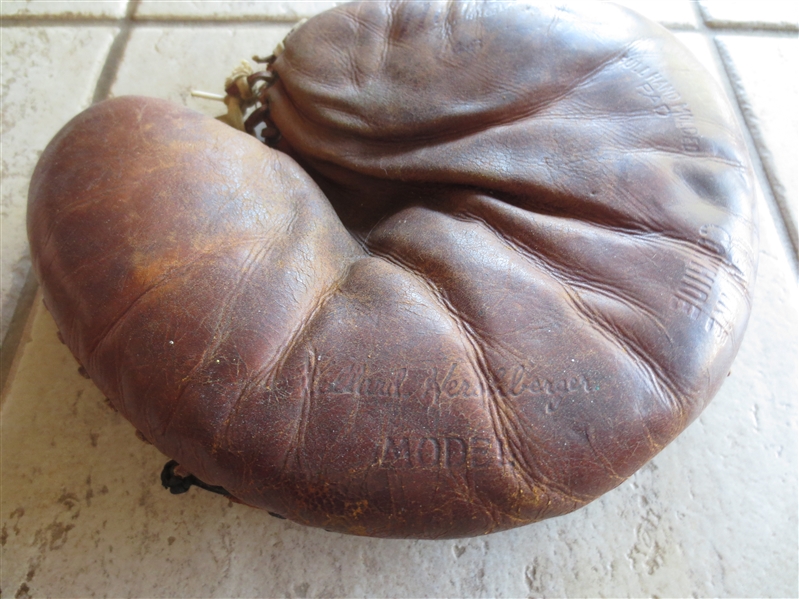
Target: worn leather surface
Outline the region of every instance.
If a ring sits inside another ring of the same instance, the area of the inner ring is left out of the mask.
[[[160,100],[131,97],[100,103],[74,119],[46,148],[31,183],[28,225],[34,263],[48,305],[68,346],[112,403],[158,448],[206,483],[222,486],[240,500],[309,525],[360,535],[437,538],[484,534],[575,510],[625,480],[694,420],[724,381],[742,338],[750,307],[756,252],[752,172],[733,114],[708,74],[671,35],[655,24],[604,3],[566,8],[543,4],[393,2],[344,5],[310,20],[287,39],[285,52],[271,65],[279,80],[269,89],[270,117],[283,135],[277,151],[212,119]]]

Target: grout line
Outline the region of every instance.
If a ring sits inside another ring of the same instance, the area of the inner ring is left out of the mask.
[[[695,0],[691,3],[693,8],[694,12],[697,16],[700,27],[706,31],[708,30],[707,21],[707,16],[704,7],[700,4],[701,0]]]
[[[128,44],[132,31],[133,18],[138,7],[140,0],[129,0],[126,9],[125,17],[120,24],[120,29],[111,45],[101,72],[98,78],[94,93],[92,102],[96,103],[108,98],[112,87],[116,79],[121,61]]]
[[[39,286],[32,268],[29,268],[23,287],[17,300],[15,309],[0,348],[0,390],[4,387],[12,367],[14,358],[19,351],[24,331],[30,316],[33,303]],[[97,24],[106,27],[111,23],[119,23],[120,29],[110,47],[102,70],[98,78],[93,97],[93,103],[107,98],[116,76],[121,59],[130,37],[132,20],[140,0],[128,0],[124,21],[101,20]],[[27,21],[32,26],[39,26],[39,21]]]
[[[735,101],[734,106],[738,117],[742,124],[754,169],[761,181],[767,206],[785,248],[795,276],[799,276],[799,242],[790,213],[785,205],[783,194],[779,193],[781,184],[767,166],[771,163],[764,156],[756,140],[762,138],[752,115],[752,110],[746,98],[739,91],[740,86],[735,84],[737,78],[732,70],[732,66],[727,64],[715,35],[711,34],[713,47],[717,61],[721,64],[727,85],[728,92]]]
[[[176,19],[162,18],[136,18],[134,14],[130,19],[127,15],[121,19],[104,17],[72,19],[63,19],[56,16],[39,19],[27,19],[5,18],[0,22],[0,28],[39,27],[66,27],[70,26],[89,27],[105,27],[122,22],[128,21],[137,26],[154,27],[197,28],[227,26],[237,27],[258,26],[271,24],[280,25],[293,25],[307,17],[292,17],[282,18],[278,16],[248,16],[225,18],[221,19],[217,18],[199,19],[189,17]],[[133,3],[139,4],[141,0],[129,0]]]
[[[0,393],[5,387],[15,358],[20,347],[38,289],[38,283],[32,268],[29,270],[17,301],[16,306],[0,348]]]
[[[742,31],[726,31],[708,27],[701,6],[697,3],[692,3],[700,24],[698,30],[710,43],[715,61],[723,77],[726,94],[734,110],[750,156],[755,175],[759,180],[767,210],[773,221],[795,277],[799,275],[799,244],[791,216],[783,204],[782,194],[776,193],[781,184],[770,174],[756,140],[759,136],[759,132],[751,117],[747,118],[747,114],[752,112],[745,99],[739,94],[735,79],[722,53],[717,37],[726,33],[741,35]],[[756,32],[751,31],[747,34],[761,35]],[[788,37],[782,35],[761,37]],[[796,33],[791,33],[790,37],[796,37]]]
[[[296,24],[305,17],[290,17],[259,15],[219,18],[199,18],[190,16],[172,18],[136,17],[135,12],[131,16],[126,14],[123,18],[105,17],[61,18],[56,15],[39,18],[4,17],[0,22],[0,28],[39,27],[106,27],[113,24],[129,21],[135,26],[149,27],[200,28],[226,26],[237,27],[258,26],[267,24],[284,25]],[[699,15],[700,26],[682,23],[658,23],[672,32],[686,32],[706,30],[713,33],[752,36],[796,38],[799,34],[799,30],[785,27],[772,26],[768,23],[743,23],[739,25],[715,26],[704,23]],[[129,0],[137,5],[142,0]]]
[[[777,32],[787,34],[794,36],[799,32],[799,23],[776,23],[765,21],[736,21],[721,19],[713,19],[709,16],[705,7],[701,4],[701,0],[695,0],[692,4],[700,22],[706,30],[721,33],[730,33],[756,31],[764,31]]]
[[[30,18],[23,18],[3,17],[0,23],[0,28],[20,28],[27,27],[34,28],[57,27],[107,27],[121,22],[124,18],[105,17],[87,18],[60,18],[56,16],[32,19]]]
[[[247,15],[223,18],[195,18],[182,16],[173,18],[166,17],[162,18],[142,17],[134,19],[137,25],[148,26],[179,26],[192,27],[215,26],[225,26],[230,25],[237,26],[260,25],[271,23],[281,25],[296,24],[314,15],[299,16],[261,15]]]
[[[764,22],[755,22],[739,23],[722,21],[717,23],[706,22],[705,25],[708,29],[722,33],[734,33],[740,31],[765,31],[786,34],[786,35],[795,36],[799,33],[799,27],[792,24],[783,24]]]
[[[701,29],[712,35],[732,35],[740,37],[753,37],[775,39],[787,38],[788,39],[794,39],[799,38],[799,33],[795,31],[765,29],[759,29],[755,27],[751,27],[736,29],[711,28],[706,26]]]
[[[785,197],[784,186],[775,173],[776,169],[769,155],[768,145],[764,139],[752,107],[744,91],[740,76],[735,69],[732,58],[718,39],[714,37],[714,45],[723,65],[726,76],[735,95],[743,119],[746,123],[754,145],[756,154],[761,164],[766,179],[773,195],[773,202],[779,215],[791,246],[794,262],[799,256],[799,237],[788,206],[789,200]]]

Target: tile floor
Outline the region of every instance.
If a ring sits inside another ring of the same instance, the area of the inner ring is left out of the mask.
[[[6,597],[379,596],[797,596],[797,275],[799,50],[799,4],[792,0],[628,0],[622,2],[672,29],[724,86],[750,136],[752,156],[760,178],[761,240],[760,269],[749,331],[726,385],[700,419],[658,457],[618,489],[577,513],[552,521],[480,539],[440,542],[386,541],[339,536],[282,522],[201,492],[171,498],[152,480],[164,457],[135,438],[129,425],[108,409],[91,383],[79,377],[67,351],[56,341],[53,324],[34,296],[24,226],[27,185],[39,153],[64,122],[94,101],[125,94],[157,95],[215,115],[220,106],[190,97],[190,88],[214,90],[240,58],[270,51],[296,20],[337,4],[329,1],[90,1],[2,0],[0,4],[2,47],[2,223],[0,336],[3,340],[2,466],[0,590]]]

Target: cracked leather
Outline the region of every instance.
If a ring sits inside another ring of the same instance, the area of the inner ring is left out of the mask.
[[[546,4],[373,2],[340,6],[308,21],[287,39],[285,50],[270,67],[278,81],[268,89],[270,118],[283,135],[277,149],[188,109],[156,99],[125,97],[97,104],[68,123],[44,152],[31,183],[28,226],[34,264],[49,308],[70,350],[117,409],[160,450],[207,484],[225,487],[237,499],[300,523],[358,535],[434,538],[476,535],[506,529],[575,510],[624,481],[678,435],[704,408],[726,377],[746,326],[756,262],[753,174],[734,114],[712,78],[668,31],[624,9],[597,2],[566,9]]]

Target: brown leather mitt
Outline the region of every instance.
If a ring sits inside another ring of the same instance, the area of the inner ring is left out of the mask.
[[[129,96],[95,105],[68,124],[45,150],[31,183],[28,226],[35,268],[50,310],[69,348],[109,400],[147,439],[200,481],[295,522],[358,535],[433,538],[468,536],[502,530],[572,511],[620,484],[680,433],[704,408],[726,377],[747,323],[756,259],[753,176],[733,113],[711,78],[666,30],[626,10],[596,2],[575,7],[495,2],[370,2],[337,7],[298,27],[269,66],[268,123],[282,135],[276,149],[210,118],[164,101]]]

